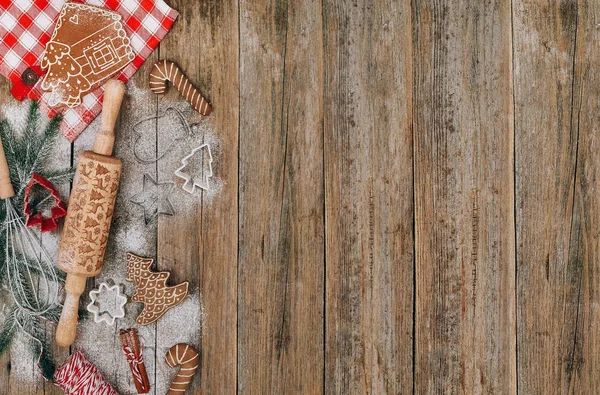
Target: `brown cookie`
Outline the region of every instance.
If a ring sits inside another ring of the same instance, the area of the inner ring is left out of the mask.
[[[184,393],[189,385],[199,365],[199,355],[196,349],[186,344],[180,343],[171,347],[166,356],[166,362],[168,366],[173,368],[181,364],[181,366],[177,374],[171,384],[167,395],[172,395]]]
[[[201,115],[207,116],[211,113],[212,108],[196,87],[191,84],[189,80],[181,70],[174,62],[163,60],[158,62],[154,65],[149,77],[149,83],[152,92],[156,94],[162,94],[166,92],[167,86],[167,81],[169,81]]]
[[[105,81],[116,74],[135,58],[119,14],[99,7],[76,3],[66,3],[62,8],[54,31],[51,39],[46,46],[46,51],[41,62],[42,68],[47,69],[47,73],[41,85],[42,89],[52,93],[47,103],[52,107],[63,105],[70,107],[75,107],[81,104],[81,98],[86,94],[103,85]]]
[[[155,272],[150,269],[154,260],[141,257],[128,253],[126,258],[127,260],[127,281],[134,282],[136,290],[132,297],[132,301],[144,303],[144,308],[135,321],[141,325],[147,325],[156,321],[171,308],[181,303],[188,293],[189,282],[184,282],[175,286],[168,286],[166,283],[170,274],[167,272]]]

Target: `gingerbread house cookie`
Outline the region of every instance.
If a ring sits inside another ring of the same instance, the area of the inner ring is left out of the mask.
[[[54,31],[51,39],[46,46],[46,50],[41,63],[42,68],[47,69],[47,73],[41,85],[43,90],[52,92],[47,104],[53,107],[64,105],[71,107],[75,107],[81,104],[81,99],[84,95],[100,86],[108,79],[115,75],[134,59],[134,54],[119,14],[99,7],[76,3],[66,3],[62,8]]]

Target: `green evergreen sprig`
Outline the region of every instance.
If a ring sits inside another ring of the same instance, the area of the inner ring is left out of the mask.
[[[47,168],[45,164],[52,154],[59,134],[60,115],[55,116],[43,126],[38,102],[31,102],[23,130],[17,130],[6,120],[0,120],[0,137],[2,141],[10,173],[15,195],[12,199],[13,205],[18,213],[23,213],[25,191],[30,181],[33,172],[40,174],[55,185],[72,181],[75,171],[71,168],[57,170]],[[26,335],[41,372],[45,378],[51,380],[55,369],[55,365],[43,326],[44,321],[57,323],[60,315],[61,306],[57,305],[42,315],[36,315],[31,312],[20,308],[14,302],[8,314],[0,326],[0,355],[8,349],[16,333],[20,331]],[[7,285],[5,243],[6,233],[5,226],[0,226],[0,285],[7,290],[11,289]],[[27,256],[16,256],[22,267],[28,267],[34,274],[38,266],[28,261]],[[0,204],[0,224],[4,224],[6,219],[5,205]],[[23,287],[28,293],[32,293],[27,281],[22,277]],[[64,274],[59,271],[59,281],[63,284],[65,279]]]

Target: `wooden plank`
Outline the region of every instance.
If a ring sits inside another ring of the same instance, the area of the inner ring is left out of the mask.
[[[491,2],[462,1],[433,5],[420,1],[413,2],[414,98],[413,132],[414,136],[416,277],[415,394],[451,393],[516,393],[515,280],[513,150],[514,138],[513,122],[510,0]]]
[[[198,289],[200,276],[199,270],[203,261],[201,251],[204,234],[202,224],[204,208],[200,197],[188,210],[183,210],[175,204],[176,212],[172,217],[158,217],[157,268],[161,270],[168,270],[170,274],[169,284],[173,285],[189,280],[191,293]],[[197,2],[183,1],[171,1],[169,5],[181,13],[176,23],[160,45],[160,59],[171,60],[178,64],[193,83],[200,87],[206,86],[198,77],[202,73],[200,60],[204,57],[200,50],[200,8]],[[168,329],[163,329],[164,324],[160,321],[157,325],[157,365],[163,361],[168,350],[174,344],[173,335]],[[184,100],[179,92],[172,87],[165,95],[158,98],[160,115],[171,103]],[[158,182],[174,181],[174,175],[165,171],[158,162],[157,167]],[[188,390],[193,393],[200,385],[200,374],[195,374]],[[161,140],[159,130],[156,144],[159,149],[173,142]],[[201,328],[203,322],[190,322],[190,326]],[[193,339],[192,346],[199,348],[200,339]],[[148,88],[147,82],[142,88]],[[163,387],[169,388],[163,383]]]
[[[599,313],[597,307],[600,301],[600,253],[597,237],[600,232],[600,193],[600,153],[598,145],[598,131],[600,123],[600,114],[597,109],[600,96],[600,55],[598,43],[598,32],[597,17],[600,13],[600,5],[596,2],[579,2],[579,11],[577,21],[575,58],[575,68],[571,130],[579,130],[573,221],[572,243],[578,247],[570,250],[568,269],[575,271],[574,280],[579,275],[579,284],[577,288],[577,300],[571,299],[566,305],[568,321],[564,321],[565,329],[562,342],[565,351],[570,351],[570,360],[563,364],[560,387],[563,393],[595,393],[600,387],[600,352],[600,335],[598,331]]]
[[[189,280],[193,289],[199,289],[207,319],[193,324],[202,327],[200,374],[196,375],[188,392],[200,389],[204,393],[234,394],[236,390],[236,354],[237,344],[236,327],[238,214],[237,210],[238,128],[239,108],[238,67],[238,1],[199,3],[180,0],[170,2],[171,6],[179,11],[181,16],[161,45],[161,58],[175,61],[213,105],[213,112],[207,120],[199,120],[205,125],[197,130],[215,134],[203,136],[212,144],[213,162],[213,177],[211,181],[211,190],[205,193],[195,192],[199,197],[196,207],[182,213],[182,207],[176,208],[181,212],[172,217],[160,217],[159,222],[158,256],[161,269],[172,269],[172,283]],[[172,89],[163,101],[183,102],[181,94]],[[173,173],[167,174],[165,169],[158,169],[162,181],[173,178]],[[159,324],[159,334],[162,343],[167,343],[169,334],[161,332]],[[171,142],[159,140],[159,144],[165,146]]]
[[[238,75],[239,69],[239,25],[237,0],[231,0],[217,3],[207,2],[200,9],[200,68],[197,74],[206,94],[211,100],[214,112],[211,119],[220,143],[220,154],[216,156],[215,177],[224,181],[224,186],[212,200],[208,209],[202,211],[202,240],[200,254],[202,258],[199,264],[199,283],[207,318],[203,326],[201,376],[201,393],[236,394],[237,360],[237,279],[238,235],[238,179],[239,87]]]
[[[315,394],[323,391],[324,341],[323,337],[324,291],[324,217],[322,75],[322,17],[320,1],[263,1],[240,3],[240,106],[243,110],[240,115],[239,220],[238,369],[238,389],[240,394]]]
[[[362,393],[383,394],[411,393],[412,389],[413,327],[413,187],[411,122],[412,104],[412,63],[410,1],[382,1],[375,4],[348,1],[325,0],[323,4],[325,69],[324,96],[326,211],[326,350],[325,393],[352,394]]]
[[[597,305],[600,298],[597,291],[598,249],[597,236],[598,198],[597,189],[598,156],[596,148],[598,87],[598,64],[597,17],[600,7],[594,2],[570,2],[558,4],[543,4],[533,1],[517,1],[513,7],[514,31],[516,158],[518,333],[518,367],[519,389],[521,393],[595,393],[599,384],[598,365]]]

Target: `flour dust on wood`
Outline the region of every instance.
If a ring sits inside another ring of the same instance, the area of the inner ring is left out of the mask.
[[[176,209],[174,215],[184,217],[194,213],[198,205],[207,205],[217,197],[225,182],[219,179],[218,165],[222,147],[210,119],[199,115],[185,101],[175,102],[161,101],[158,111],[160,117],[151,119],[155,114],[140,113],[135,101],[148,101],[148,92],[130,83],[122,109],[124,115],[118,128],[114,155],[122,159],[123,169],[111,232],[102,270],[95,280],[96,286],[101,282],[122,285],[124,293],[130,298],[134,291],[134,284],[126,281],[126,253],[130,252],[155,259],[157,239],[157,223],[146,225],[143,211],[140,206],[130,202],[130,198],[141,190],[144,174],[150,174],[159,182],[171,182],[175,184],[169,199]],[[158,325],[138,326],[134,320],[143,308],[143,304],[130,302],[125,306],[126,316],[111,326],[88,319],[79,323],[75,347],[83,352],[121,395],[136,394],[131,373],[121,349],[119,330],[134,327],[138,329],[142,342],[146,341],[144,359],[152,386],[151,393],[165,393],[177,370],[168,367],[164,361],[168,348],[177,343],[188,343],[200,351],[204,313],[199,289],[191,289],[188,297],[179,305],[168,311],[160,320]],[[189,194],[182,189],[183,182],[173,174],[181,164],[181,159],[201,144],[210,144],[213,158],[212,166],[213,176],[209,180],[209,190]],[[20,380],[29,381],[37,380],[39,375],[36,371],[25,339],[17,336],[11,349],[12,376]],[[75,164],[80,152],[92,147],[94,137],[100,126],[98,117],[74,143]],[[66,139],[59,138],[50,166],[63,167],[70,163],[71,145]],[[3,115],[16,125],[23,122],[28,106],[27,102],[2,106]],[[62,226],[58,230],[43,235],[43,242],[51,257],[56,258]],[[68,199],[68,186],[59,189],[63,198]],[[89,304],[89,298],[85,292],[80,305]],[[173,270],[158,263],[162,270]],[[51,340],[55,331],[49,331],[48,335]],[[198,262],[188,262],[190,266]]]

